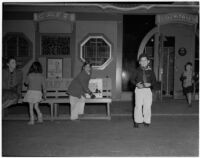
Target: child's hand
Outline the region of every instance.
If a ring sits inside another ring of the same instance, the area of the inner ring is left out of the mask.
[[[91,96],[91,99],[97,98],[96,97],[93,93]]]
[[[144,87],[150,87],[151,85],[151,83],[144,83]]]
[[[42,97],[45,101],[46,99],[46,95],[44,93]]]
[[[144,87],[142,83],[140,82],[135,85],[139,88],[143,88]]]

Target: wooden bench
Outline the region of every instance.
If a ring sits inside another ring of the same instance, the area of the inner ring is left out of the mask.
[[[50,107],[50,112],[51,120],[58,119],[59,119],[58,114],[58,107],[60,103],[65,103],[69,104],[69,96],[67,93],[67,89],[72,79],[47,79],[46,82],[46,99],[40,102],[41,104],[43,103],[47,103]],[[106,105],[106,116],[100,117],[106,119],[111,119],[110,109],[110,105],[112,101],[111,96],[111,79],[109,78],[103,78],[102,80],[103,88],[102,93],[102,97],[100,98],[90,99],[92,98],[86,98],[86,104],[88,103],[92,104],[91,103],[97,104],[95,103],[105,103]],[[19,104],[20,103],[23,101],[23,97],[19,100]],[[22,96],[24,96],[26,91],[22,91]],[[88,117],[91,118],[97,118],[94,116],[92,117]]]

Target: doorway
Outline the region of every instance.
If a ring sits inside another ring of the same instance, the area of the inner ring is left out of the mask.
[[[163,43],[163,72],[162,87],[162,92],[163,96],[169,97],[173,97],[174,93],[174,73],[175,49],[175,37],[173,36],[165,36],[165,39]]]

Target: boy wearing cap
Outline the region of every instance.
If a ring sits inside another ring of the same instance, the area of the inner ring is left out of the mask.
[[[150,125],[151,121],[151,113],[152,97],[152,93],[151,89],[155,83],[156,80],[154,72],[152,70],[149,65],[150,61],[147,55],[145,54],[141,54],[139,57],[139,62],[140,66],[136,71],[136,72],[133,77],[132,82],[136,85],[135,92],[135,99],[134,118],[134,127],[137,128],[140,126],[138,125],[143,123],[145,127],[148,127]]]

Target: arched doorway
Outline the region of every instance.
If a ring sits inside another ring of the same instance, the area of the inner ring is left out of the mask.
[[[182,89],[181,84],[179,78],[184,67],[184,64],[188,61],[194,62],[194,58],[195,36],[196,25],[198,22],[198,17],[195,15],[186,14],[182,13],[170,13],[172,14],[161,15],[157,15],[156,20],[157,27],[154,28],[146,34],[141,43],[138,52],[138,56],[144,52],[146,45],[152,36],[154,36],[154,62],[153,66],[155,74],[156,74],[157,80],[161,82],[161,90],[160,97],[162,100],[162,95],[168,96],[172,96],[175,98],[180,98],[182,94]],[[186,50],[186,54],[182,56],[179,52],[181,49]]]

